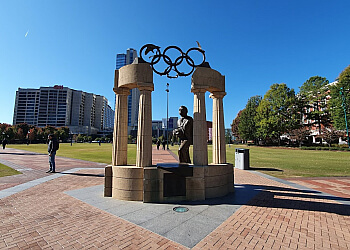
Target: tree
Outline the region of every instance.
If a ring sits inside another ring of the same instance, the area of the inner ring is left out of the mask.
[[[295,140],[298,142],[300,148],[302,146],[302,142],[307,140],[309,135],[310,135],[310,131],[308,127],[306,126],[301,126],[298,128],[294,129],[289,132],[289,135],[290,139]]]
[[[233,121],[231,125],[231,127],[232,135],[240,139],[240,137],[239,133],[238,128],[240,121],[241,115],[243,110],[240,110],[237,115],[235,119]]]
[[[249,99],[244,110],[242,112],[240,116],[240,121],[238,127],[238,132],[240,136],[241,139],[246,140],[253,140],[257,142],[257,126],[256,122],[257,108],[261,102],[262,98],[261,96],[254,96]]]
[[[326,128],[322,128],[322,134],[319,135],[319,137],[326,141],[329,147],[331,146],[331,143],[338,141],[340,137],[341,137],[345,134],[344,133],[339,131],[333,128],[335,127],[332,126],[330,126]]]
[[[349,106],[350,100],[350,65],[344,69],[339,76],[338,83],[330,87],[332,88],[330,93],[331,97],[330,101],[331,111],[332,118],[334,123],[334,127],[339,130],[345,130],[346,128],[344,108],[347,115],[347,122],[350,126],[350,104]],[[345,107],[343,105],[342,94],[343,94]]]
[[[295,93],[293,89],[289,89],[285,83],[277,84],[273,84],[264,96],[259,105],[257,109],[257,113],[255,117],[255,121],[257,125],[257,130],[256,132],[258,137],[265,140],[278,140],[280,146],[280,137],[285,133],[291,130],[296,128],[300,123],[300,112],[297,99]]]
[[[310,125],[315,125],[318,129],[320,135],[321,133],[322,126],[326,127],[330,125],[331,122],[330,117],[329,109],[327,107],[327,97],[329,90],[328,86],[329,82],[326,78],[318,76],[313,76],[308,79],[300,88],[300,93],[301,98],[305,98],[306,102],[306,106],[305,107],[308,111],[305,118],[312,121]]]

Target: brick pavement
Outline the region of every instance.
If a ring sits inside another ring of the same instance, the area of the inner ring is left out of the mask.
[[[103,184],[103,169],[85,169],[80,171],[81,175],[67,174],[0,200],[0,249],[59,249],[64,248],[75,249],[186,249],[179,244],[92,206],[66,195],[65,191]],[[244,205],[235,213],[193,248],[197,249],[350,249],[350,206],[340,203],[341,199],[331,196],[322,196],[319,192],[294,188],[290,186],[261,176],[251,171],[235,170],[235,181],[237,188],[243,188],[252,187],[262,191],[251,200],[248,204]],[[32,168],[28,161],[26,167]]]
[[[301,185],[327,193],[337,196],[346,198],[350,198],[350,177],[327,177],[323,178],[295,178],[287,179],[287,180]]]

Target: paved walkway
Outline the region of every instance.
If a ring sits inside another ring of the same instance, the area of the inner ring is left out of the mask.
[[[34,154],[18,150],[6,149],[7,154],[0,154],[0,160],[13,164],[15,168],[28,169],[23,171],[27,177],[21,175],[13,176],[10,182],[8,177],[0,178],[0,183],[22,183],[36,178],[40,180],[50,177],[51,179],[15,193],[0,200],[0,249],[114,249],[188,249],[185,245],[179,243],[111,213],[74,197],[73,193],[84,189],[86,194],[95,195],[87,190],[103,185],[103,168],[100,164],[58,157],[57,161],[65,172],[51,175],[43,173],[47,168],[47,156]],[[231,215],[194,245],[193,249],[350,249],[350,199],[340,190],[348,190],[349,185],[348,179],[338,178],[344,188],[336,190],[339,195],[326,194],[316,190],[320,187],[320,191],[334,191],[315,185],[309,188],[300,185],[308,182],[294,180],[284,181],[251,171],[235,170],[235,195],[244,195],[253,191],[255,195],[249,202],[242,204],[235,204],[234,197],[225,204],[214,204],[218,206],[233,206],[240,205],[239,209],[234,210]],[[153,150],[154,159],[174,160],[167,151]],[[130,207],[139,206],[139,202],[130,202]],[[115,202],[110,199],[105,201],[106,206]],[[184,213],[177,216],[189,216]],[[116,206],[113,211],[121,209]],[[177,223],[169,219],[169,223]]]

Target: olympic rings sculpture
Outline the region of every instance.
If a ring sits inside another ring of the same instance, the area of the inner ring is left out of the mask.
[[[164,49],[163,53],[161,53],[160,47],[153,44],[146,44],[141,48],[140,53],[140,58],[144,61],[150,64],[154,72],[160,75],[165,75],[169,78],[176,78],[179,76],[188,76],[193,73],[194,69],[200,65],[204,64],[205,60],[205,51],[199,47],[197,49],[196,47],[188,49],[185,54],[179,47],[175,46],[169,46]],[[202,54],[203,60],[199,64],[195,64],[194,60],[188,54],[193,51],[197,51]],[[170,49],[175,49],[181,54],[174,61],[166,54]],[[161,61],[162,57],[164,62],[168,65],[163,72],[155,69],[154,65],[155,65]],[[180,72],[178,68],[185,61],[191,68],[190,72],[184,73],[186,72]],[[142,57],[143,53],[146,55],[152,51],[153,55],[148,57],[152,59],[149,62]],[[176,72],[176,76],[171,76],[169,72],[174,71]]]

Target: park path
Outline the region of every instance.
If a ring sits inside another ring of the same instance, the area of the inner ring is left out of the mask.
[[[0,249],[60,249],[64,248],[73,249],[188,249],[182,245],[86,203],[67,194],[67,191],[103,185],[104,166],[94,163],[65,158],[57,160],[62,164],[62,169],[77,168],[84,168],[75,173],[69,174],[55,174],[56,178],[0,199]],[[242,206],[219,226],[200,241],[193,249],[350,249],[350,199],[329,195],[289,182],[285,182],[255,172],[235,169],[235,184],[236,194],[244,195],[247,190],[253,190],[257,193],[250,201]],[[9,154],[0,154],[0,160],[4,160],[14,164],[18,167],[34,169],[29,171],[40,174],[47,169],[47,156],[30,154],[24,151],[6,149]],[[165,151],[153,149],[154,159],[175,160],[173,156]],[[0,184],[4,179],[0,177]]]

